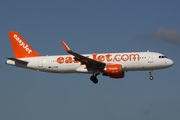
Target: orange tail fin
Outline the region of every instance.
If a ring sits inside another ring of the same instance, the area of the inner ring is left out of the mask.
[[[15,58],[20,58],[33,57],[40,56],[40,54],[39,54],[29,45],[17,31],[12,31],[8,32],[12,46],[14,52]]]

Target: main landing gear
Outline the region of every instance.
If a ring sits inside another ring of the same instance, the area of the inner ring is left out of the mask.
[[[95,84],[99,83],[98,82],[97,75],[99,74],[93,74],[90,78],[91,81]]]
[[[155,78],[152,76],[152,71],[153,70],[149,71],[150,76],[149,79],[152,80]]]

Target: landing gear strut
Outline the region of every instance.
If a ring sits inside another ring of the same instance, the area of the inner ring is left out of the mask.
[[[155,78],[152,76],[152,71],[149,72],[150,76],[149,79],[152,80]]]
[[[99,83],[98,82],[97,75],[99,74],[93,74],[90,78],[91,81],[95,84]]]

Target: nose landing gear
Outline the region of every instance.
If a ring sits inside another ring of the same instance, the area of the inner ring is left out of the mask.
[[[149,79],[152,80],[155,78],[152,76],[152,71],[153,70],[149,71],[150,76]]]

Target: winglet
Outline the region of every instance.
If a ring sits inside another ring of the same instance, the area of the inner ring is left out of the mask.
[[[62,39],[61,42],[63,46],[66,51],[70,51],[70,49]]]

